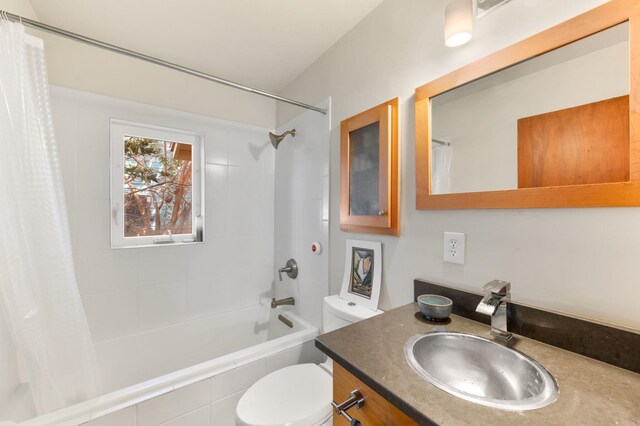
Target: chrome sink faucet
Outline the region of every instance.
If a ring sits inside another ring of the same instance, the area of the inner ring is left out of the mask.
[[[512,338],[512,333],[508,332],[507,315],[507,303],[510,299],[510,291],[511,283],[506,281],[497,280],[493,280],[483,286],[483,290],[485,290],[485,296],[476,308],[476,312],[491,316],[491,334],[501,340],[506,342]]]

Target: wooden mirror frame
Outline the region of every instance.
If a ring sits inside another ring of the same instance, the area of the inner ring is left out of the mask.
[[[613,0],[607,3],[452,72],[416,89],[415,94],[416,158],[416,209],[423,210],[510,208],[551,208],[619,206],[640,206],[640,2],[636,0]],[[629,103],[629,181],[608,183],[540,187],[505,190],[447,194],[431,194],[432,163],[431,156],[431,99],[438,95],[503,69],[551,51],[627,21],[629,25],[630,84]]]

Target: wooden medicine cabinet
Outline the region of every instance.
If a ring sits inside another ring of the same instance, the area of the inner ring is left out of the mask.
[[[400,231],[399,224],[399,164],[398,117],[399,99],[396,98],[342,121],[341,128],[340,169],[341,173],[340,224],[341,231],[383,234],[398,236]]]
[[[594,9],[457,70],[416,89],[415,97],[416,149],[416,207],[420,209],[539,208],[614,206],[640,206],[640,2],[632,0],[613,0]]]

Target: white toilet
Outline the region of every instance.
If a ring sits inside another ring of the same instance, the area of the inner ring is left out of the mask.
[[[332,361],[328,359],[323,364],[303,364],[286,367],[271,373],[256,382],[241,398],[236,409],[236,424],[245,426],[332,426]],[[329,332],[359,321],[382,313],[382,311],[373,311],[342,299],[337,295],[324,297],[323,310],[323,332]]]

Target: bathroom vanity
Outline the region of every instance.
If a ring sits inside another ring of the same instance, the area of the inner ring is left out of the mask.
[[[640,389],[639,361],[637,354],[640,337],[637,333],[509,303],[509,318],[514,334],[511,347],[534,359],[545,367],[557,381],[560,394],[555,402],[543,408],[524,411],[509,411],[475,404],[441,390],[416,373],[409,365],[405,357],[405,344],[414,335],[434,330],[461,332],[489,338],[490,328],[485,319],[469,307],[477,303],[483,296],[422,282],[416,280],[415,295],[439,289],[454,301],[454,313],[446,323],[429,323],[421,315],[415,302],[381,315],[320,336],[316,340],[316,346],[334,360],[334,401],[338,404],[348,399],[352,390],[359,389],[365,401],[361,408],[353,407],[346,412],[364,425],[455,424],[636,424],[640,421],[640,407],[637,402]],[[335,425],[349,425],[348,420],[334,413]],[[554,342],[562,342],[552,345],[541,341]],[[536,340],[522,335],[535,336]]]

